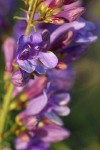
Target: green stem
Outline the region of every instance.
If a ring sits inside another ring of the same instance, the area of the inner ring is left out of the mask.
[[[29,9],[28,13],[31,14],[29,18],[27,27],[25,33],[27,35],[29,35],[32,27],[31,25],[33,21],[36,10],[36,5],[37,7],[38,0],[32,0],[31,3],[31,7],[29,7]],[[32,11],[32,12],[31,13],[31,11]]]
[[[4,101],[2,110],[0,118],[0,142],[2,142],[2,139],[5,127],[6,122],[9,109],[9,105],[11,100],[13,88],[13,86],[14,85],[10,84],[9,88],[4,98]]]

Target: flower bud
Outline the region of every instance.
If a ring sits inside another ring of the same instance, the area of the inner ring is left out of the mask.
[[[28,73],[20,69],[19,69],[15,71],[12,76],[12,80],[11,78],[13,84],[18,87],[24,86],[28,81],[29,81],[30,77]]]
[[[45,5],[48,7],[54,9],[52,8],[56,8],[63,4],[63,0],[46,0]]]
[[[17,47],[17,43],[16,42],[13,38],[9,37],[4,41],[3,46],[3,50],[5,58],[5,68],[7,72],[12,72],[13,68],[12,64],[14,59],[15,53]]]

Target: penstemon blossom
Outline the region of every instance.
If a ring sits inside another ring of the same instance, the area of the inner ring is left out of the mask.
[[[5,89],[6,93],[4,99],[3,105],[0,110],[1,114],[0,127],[0,145],[1,150],[7,149],[26,150],[48,150],[51,144],[57,142],[61,141],[69,137],[71,134],[69,130],[64,128],[64,124],[61,117],[69,115],[70,111],[69,104],[71,100],[71,96],[70,91],[73,86],[75,81],[76,73],[73,67],[72,63],[77,60],[86,52],[89,45],[97,40],[97,36],[93,35],[92,31],[94,30],[94,24],[90,22],[83,19],[81,15],[85,12],[85,8],[81,6],[80,0],[25,0],[25,10],[22,9],[24,12],[21,17],[15,16],[15,18],[20,19],[15,24],[12,30],[13,37],[7,37],[4,41],[2,47],[4,53],[5,63],[5,72],[4,76],[5,84]],[[8,113],[12,122],[10,123],[7,122],[7,128],[5,128],[6,122],[7,117],[8,119]],[[2,12],[1,8],[0,12]],[[11,137],[9,141],[9,137]]]

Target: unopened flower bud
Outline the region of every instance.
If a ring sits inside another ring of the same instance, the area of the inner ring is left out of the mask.
[[[19,69],[15,71],[12,76],[12,82],[15,86],[19,87],[23,86],[28,82],[30,78],[29,74],[22,70]]]
[[[13,38],[9,37],[4,41],[3,46],[3,50],[5,58],[5,65],[6,71],[11,72],[12,72],[13,68],[12,64],[14,59],[15,53],[17,47],[17,43],[16,42]]]

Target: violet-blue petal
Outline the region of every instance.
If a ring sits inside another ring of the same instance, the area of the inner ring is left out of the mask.
[[[48,50],[50,47],[50,32],[46,29],[42,31],[42,39],[44,44],[43,48],[44,46],[44,49]]]
[[[41,31],[40,31],[33,33],[33,34],[32,38],[33,36],[32,42],[34,45],[43,46],[43,43],[41,33],[42,35]]]
[[[31,149],[26,149],[29,150],[48,150],[48,149],[50,146],[51,145],[47,142],[38,141],[35,145],[34,141],[33,144],[30,148]],[[31,139],[34,140],[36,139]]]
[[[63,124],[63,122],[60,117],[55,114],[55,113],[51,111],[52,112],[49,112],[45,113],[45,117],[49,119],[51,121],[57,125],[58,125],[62,126]]]
[[[57,42],[57,41],[62,42],[58,40],[60,39],[58,38],[62,39],[60,38],[67,34],[70,30],[76,33],[76,30],[79,30],[83,28],[86,24],[86,23],[80,20],[76,20],[78,21],[75,21],[71,23],[66,23],[63,25],[59,27],[52,33],[50,37],[51,49],[54,47],[55,47],[55,46]]]
[[[18,46],[17,54],[21,52],[22,51],[24,46],[31,42],[32,42],[33,38],[32,40],[32,36],[30,36],[22,35],[19,39],[18,43],[19,47]]]
[[[40,52],[39,55],[39,59],[43,64],[45,66],[50,69],[51,68],[57,67],[56,66],[58,62],[58,59],[55,54],[50,51],[49,51],[45,53],[44,52]]]
[[[17,40],[18,40],[20,36],[24,35],[27,24],[28,23],[24,20],[18,20],[15,24],[13,28],[13,34],[16,39]]]
[[[98,38],[99,37],[89,34],[91,35],[87,34],[85,36],[77,38],[75,41],[78,43],[89,43],[89,44],[96,41]],[[84,31],[83,30],[83,32],[84,32]]]
[[[77,44],[76,44],[69,47],[64,48],[62,51],[62,53],[66,54],[67,52],[67,56],[66,56],[61,60],[64,61],[66,63],[70,63],[77,60],[78,59],[86,52],[88,47],[88,42],[87,44],[81,43]]]
[[[40,74],[45,74],[47,69],[46,67],[40,64],[37,64],[36,69],[36,71]]]
[[[66,91],[65,92],[70,90],[72,87],[74,83],[75,77],[75,71],[71,68],[73,67],[69,65],[67,69],[63,70],[53,69],[48,70],[47,74],[48,76],[48,78],[51,82],[50,86],[52,90],[53,89],[55,91],[64,91],[62,92]]]
[[[41,112],[47,104],[48,100],[47,96],[44,92],[44,94],[37,97],[31,100],[28,105],[26,109],[26,114],[29,115],[35,115]]]
[[[29,73],[32,73],[35,69],[37,64],[37,60],[33,58],[34,59],[23,60],[17,59],[17,62],[20,68],[25,71]]]

